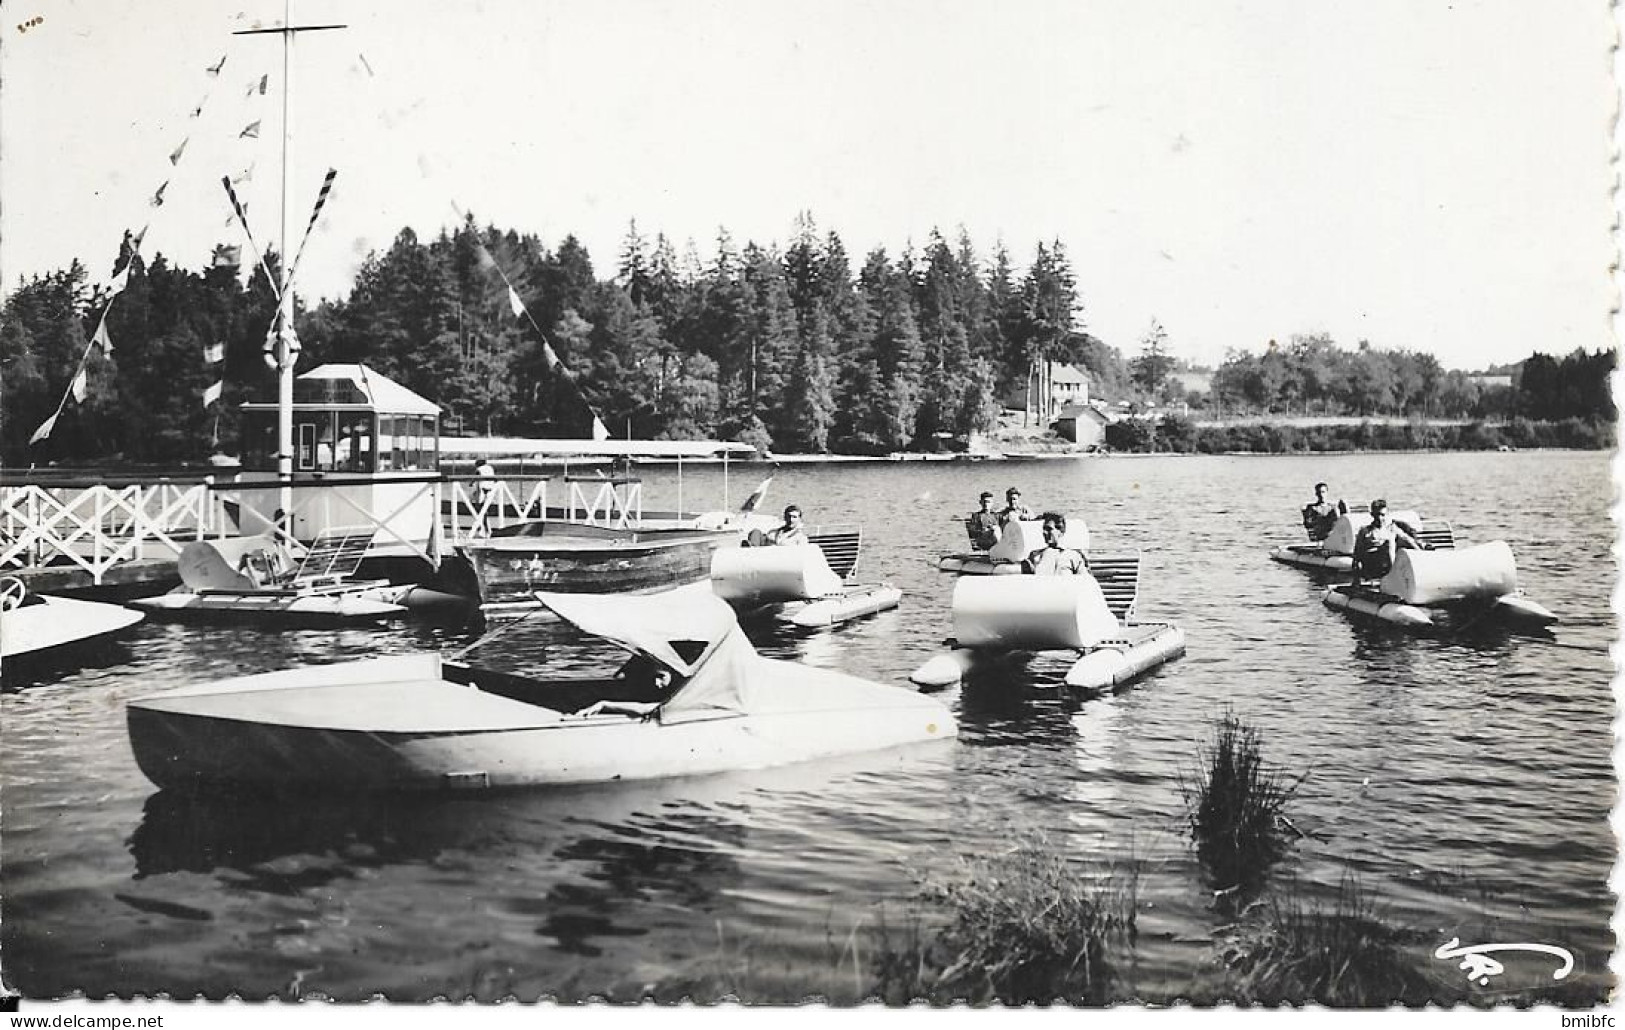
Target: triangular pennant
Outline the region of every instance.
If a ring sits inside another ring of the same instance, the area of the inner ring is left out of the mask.
[[[261,125],[261,120],[256,120],[245,127],[239,134],[239,138],[258,138]]]
[[[560,359],[549,343],[543,340],[543,356],[549,368],[554,369],[560,367],[561,363]]]
[[[257,92],[261,95],[266,95],[268,84],[268,74],[262,74],[262,75],[257,84]]]
[[[180,144],[171,154],[169,158],[172,165],[177,165],[182,156],[190,138],[185,138]]]
[[[111,295],[115,296],[124,290],[128,283],[131,262],[126,262],[123,268],[110,280],[108,288]]]
[[[151,206],[156,208],[162,206],[164,199],[164,194],[169,184],[166,180],[157,190],[151,200]]]
[[[83,403],[88,392],[88,377],[85,369],[81,367],[75,376],[70,387],[70,391],[76,403]]]
[[[218,363],[224,360],[225,349],[223,343],[216,343],[205,348],[204,355],[204,361],[211,364]]]
[[[29,440],[30,446],[47,438],[53,430],[61,410],[52,413],[36,430]]]
[[[223,54],[221,58],[217,64],[206,69],[206,73],[212,78],[218,75],[226,62],[227,56]]]
[[[111,355],[113,348],[106,326],[105,314],[93,337],[93,343],[101,350],[104,355]]]
[[[223,388],[223,381],[216,381],[205,389],[202,396],[203,406],[206,408],[215,403],[220,399]]]
[[[610,434],[607,428],[599,418],[595,415],[593,419],[592,432],[592,439],[595,441],[603,441],[610,439]]]
[[[512,312],[515,317],[522,317],[525,313],[525,308],[517,292],[510,286],[508,289],[508,298]]]

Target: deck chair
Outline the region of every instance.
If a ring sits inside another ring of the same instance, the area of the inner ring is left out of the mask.
[[[1089,554],[1089,571],[1100,587],[1108,607],[1113,615],[1126,625],[1135,622],[1141,564],[1141,556],[1139,551],[1121,554]]]
[[[312,589],[335,586],[347,583],[355,574],[368,551],[376,531],[369,527],[334,527],[321,531],[306,552],[288,580],[288,585],[294,589]]]
[[[822,550],[831,569],[842,580],[848,579],[852,574],[860,553],[862,532],[861,527],[835,526],[828,527],[818,526],[808,531],[808,539]]]

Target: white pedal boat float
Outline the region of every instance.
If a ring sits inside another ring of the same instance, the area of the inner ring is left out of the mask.
[[[405,616],[411,606],[468,602],[417,586],[354,578],[356,570],[371,545],[371,531],[335,529],[323,532],[296,561],[287,549],[267,535],[196,541],[185,545],[176,562],[182,585],[167,593],[130,602],[159,619],[206,621],[251,621],[265,624],[315,626],[385,620]]]
[[[833,569],[822,545],[784,546],[767,545],[722,549],[712,555],[710,580],[713,591],[740,613],[742,618],[767,616],[802,629],[828,627],[899,606],[902,590],[889,584],[861,585],[846,583]],[[852,560],[843,564],[850,570],[856,559],[854,542]]]
[[[108,637],[142,621],[143,613],[121,605],[34,593],[18,577],[0,578],[0,670],[7,661],[28,664],[68,657],[74,648]]]
[[[1361,509],[1339,516],[1332,530],[1323,541],[1282,545],[1272,549],[1268,555],[1275,561],[1305,569],[1343,573],[1352,573],[1354,541],[1360,528],[1369,522],[1369,514]],[[1426,521],[1416,511],[1393,511],[1390,517],[1419,540],[1436,549],[1454,548],[1453,529],[1445,520]]]
[[[1393,568],[1375,585],[1342,585],[1330,587],[1322,597],[1326,606],[1370,616],[1400,626],[1425,629],[1487,618],[1523,627],[1544,628],[1558,621],[1556,614],[1523,596],[1517,585],[1516,565],[1510,546],[1501,540],[1469,547],[1429,551],[1399,548]]]
[[[1185,653],[1184,631],[1173,623],[1139,623],[1136,618],[1140,554],[1090,556],[1090,574],[1012,578],[962,577],[955,585],[952,604],[954,635],[951,652],[931,659],[909,676],[920,687],[937,688],[949,686],[1015,654],[1027,652],[1066,652],[1072,659],[1064,683],[1079,690],[1104,691],[1123,684]]]
[[[532,677],[481,669],[423,654],[300,668],[192,686],[128,702],[128,733],[137,764],[161,788],[189,789],[231,785],[264,790],[422,790],[542,786],[675,777],[772,766],[955,737],[958,725],[949,710],[934,698],[841,673],[763,657],[752,648],[728,605],[709,593],[683,591],[676,595],[621,596],[538,594],[538,601],[583,632],[632,655],[642,670],[664,669],[675,679],[662,698],[648,679]],[[641,713],[596,712],[591,700],[643,701]]]
[[[1034,551],[1046,547],[1042,532],[1042,519],[1012,521],[1003,527],[998,540],[990,550],[966,552],[942,556],[938,562],[938,571],[960,575],[1022,575],[1022,561]],[[1069,527],[1061,542],[1063,547],[1089,553],[1088,527],[1080,520],[1075,520]]]

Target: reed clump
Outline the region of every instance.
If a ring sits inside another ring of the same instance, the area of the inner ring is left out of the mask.
[[[1182,782],[1189,824],[1199,860],[1221,894],[1257,886],[1271,865],[1285,853],[1295,832],[1283,811],[1307,773],[1289,782],[1281,771],[1265,764],[1259,732],[1227,711],[1219,721],[1212,744],[1199,751],[1200,769],[1196,783]]]
[[[928,938],[916,918],[899,943],[882,930],[874,959],[875,996],[888,1004],[907,1004],[921,999],[937,1006],[956,1003],[1021,1005],[1060,1002],[1098,1006],[1124,997],[1120,973],[1126,952],[1132,949],[1138,891],[1137,863],[1117,864],[1101,876],[1090,877],[1047,845],[1020,845],[1004,854],[965,860],[965,875],[950,882],[927,882],[926,898],[947,915],[947,923]]]
[[[1306,904],[1297,891],[1254,903],[1235,924],[1222,928],[1216,936],[1219,957],[1233,978],[1227,993],[1236,1004],[1303,1004],[1311,1001],[1333,1007],[1376,1007],[1394,1004],[1424,1004],[1435,992],[1411,957],[1417,946],[1413,934],[1386,924],[1356,880],[1345,876],[1331,908]]]

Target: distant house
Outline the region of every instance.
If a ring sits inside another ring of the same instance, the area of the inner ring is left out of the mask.
[[[1065,404],[1059,410],[1053,428],[1057,434],[1080,445],[1091,447],[1100,445],[1104,439],[1105,428],[1111,419],[1106,413],[1094,404]]]
[[[1046,405],[1043,398],[1036,398],[1035,408],[1041,413],[1045,410],[1057,413],[1064,406],[1071,404],[1084,405],[1090,403],[1090,376],[1087,370],[1063,363],[1050,363],[1048,367],[1049,398]],[[1006,408],[1024,411],[1028,410],[1029,390],[1034,383],[1030,380],[1012,388],[1002,401]]]

